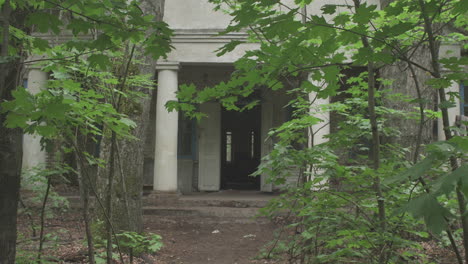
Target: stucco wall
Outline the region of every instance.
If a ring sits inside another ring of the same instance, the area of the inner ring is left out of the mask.
[[[216,13],[213,9],[215,6],[206,0],[169,0],[165,2],[165,21],[174,29],[223,29],[229,24],[230,18],[229,16],[220,11]]]

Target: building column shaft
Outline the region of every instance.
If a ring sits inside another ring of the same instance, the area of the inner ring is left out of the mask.
[[[320,108],[324,105],[331,103],[329,98],[318,98],[316,92],[310,92],[309,95],[309,101],[311,102],[310,111],[309,109],[310,114],[316,117],[321,119],[322,121],[318,123],[311,126],[311,131],[309,131],[309,136],[310,138],[309,143],[309,147],[323,143],[327,142],[329,139],[324,137],[330,134],[330,111],[324,111]],[[310,82],[313,84],[324,89],[326,88],[326,84],[318,81],[313,80],[309,77]]]
[[[157,104],[156,102],[156,121],[154,177],[153,189],[157,191],[168,192],[177,192],[177,152],[178,130],[178,114],[176,111],[168,112],[165,106],[168,101],[176,100],[176,94],[178,86],[178,75],[177,68],[167,68],[162,66],[157,67],[158,71]]]
[[[452,57],[461,58],[461,45],[449,45],[442,43],[439,49],[439,58],[443,59],[444,58],[448,58]],[[449,117],[449,122],[450,126],[455,125],[455,119],[457,115],[460,115],[460,107],[461,107],[459,98],[454,98],[455,106],[447,109]],[[460,84],[456,82],[452,81],[451,86],[445,89],[446,95],[446,99],[449,99],[450,97],[447,93],[453,92],[454,93],[460,93]],[[446,139],[445,134],[443,127],[444,127],[442,118],[439,118],[437,123],[438,129],[438,140],[442,141]],[[449,73],[452,73],[447,69],[442,67],[441,71],[442,75]],[[440,99],[438,95],[438,103],[440,103]]]
[[[31,134],[23,134],[23,155],[22,168],[26,170],[37,166],[46,163],[46,153],[41,147],[40,140],[41,142],[41,137],[37,135]],[[27,90],[32,94],[36,94],[46,87],[48,77],[47,73],[37,68],[31,68],[28,73]]]

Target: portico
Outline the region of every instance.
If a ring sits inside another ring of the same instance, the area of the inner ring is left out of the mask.
[[[273,126],[277,126],[288,120],[290,112],[285,106],[290,98],[286,95],[284,91],[274,92],[263,89],[257,89],[255,100],[260,100],[259,105],[250,112],[240,113],[225,110],[219,102],[213,101],[204,103],[198,106],[198,110],[207,116],[198,122],[184,118],[182,113],[168,112],[165,107],[167,101],[176,99],[177,85],[186,84],[194,84],[199,90],[223,81],[227,81],[233,71],[233,67],[226,63],[215,64],[211,63],[203,63],[197,64],[178,62],[162,62],[156,67],[158,79],[155,122],[155,131],[154,166],[151,177],[151,182],[145,181],[153,186],[153,190],[160,193],[190,193],[196,191],[216,191],[229,189],[273,191],[272,185],[266,181],[267,174],[256,178],[249,176],[260,163],[260,158],[272,151],[272,140],[268,136],[268,132]]]

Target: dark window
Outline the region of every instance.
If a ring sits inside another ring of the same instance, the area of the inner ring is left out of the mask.
[[[232,132],[230,131],[226,131],[226,135],[225,136],[226,140],[225,145],[226,143],[226,162],[229,163],[232,161]]]
[[[195,133],[195,125],[194,121],[184,116],[183,114],[179,113],[178,128],[178,157],[181,158],[194,159]]]
[[[250,157],[252,160],[255,156],[255,131],[251,131],[250,134]]]

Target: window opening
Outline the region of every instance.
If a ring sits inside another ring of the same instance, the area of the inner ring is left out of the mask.
[[[229,163],[232,161],[232,133],[231,131],[227,131],[226,134],[226,162]]]
[[[255,155],[255,133],[256,132],[252,131],[250,133],[250,158],[253,159]]]
[[[194,121],[186,117],[179,112],[178,127],[178,157],[181,158],[192,159],[194,154],[194,141],[195,143],[194,134]]]

